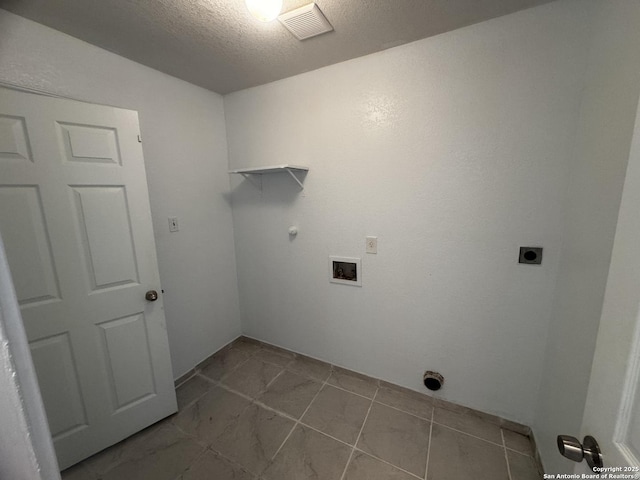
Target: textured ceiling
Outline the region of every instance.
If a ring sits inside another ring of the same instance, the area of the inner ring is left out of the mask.
[[[0,0],[0,7],[140,63],[222,94],[266,83],[462,27],[551,1],[547,0],[315,0],[336,31],[300,42],[277,21],[262,23],[253,19],[246,9],[243,0]],[[311,2],[307,0],[284,0],[284,12]]]

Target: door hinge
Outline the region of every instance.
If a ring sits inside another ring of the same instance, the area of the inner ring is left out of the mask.
[[[139,143],[142,143],[142,140],[140,135],[138,135],[137,138]]]

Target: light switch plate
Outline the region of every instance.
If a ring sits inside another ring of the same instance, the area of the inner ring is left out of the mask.
[[[168,219],[169,227],[169,231],[171,232],[175,232],[179,231],[179,228],[178,221],[177,217],[169,217]]]
[[[373,254],[377,254],[377,237],[373,236],[369,236],[367,237],[366,238],[366,253]]]

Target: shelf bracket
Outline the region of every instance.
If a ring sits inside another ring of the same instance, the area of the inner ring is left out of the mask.
[[[303,182],[304,176],[309,170],[309,168],[305,166],[293,165],[286,164],[284,165],[279,165],[231,170],[228,172],[231,174],[238,174],[250,182],[262,192],[263,180],[262,178],[264,174],[279,173],[287,172],[300,188],[300,190],[304,190]],[[301,177],[298,177],[295,172],[301,172]],[[259,176],[259,181],[254,177]]]
[[[296,176],[292,171],[291,169],[287,168],[286,169],[286,170],[296,182],[299,186],[301,190],[304,190],[304,187],[302,183]]]
[[[259,181],[256,181],[255,176],[255,175],[245,173],[241,173],[242,177],[247,180],[255,186],[258,190],[262,191],[262,175],[258,175]]]

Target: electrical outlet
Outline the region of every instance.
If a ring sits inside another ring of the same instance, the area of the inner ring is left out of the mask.
[[[175,232],[179,231],[179,228],[178,221],[177,217],[169,217],[168,219],[169,227],[169,231],[171,232]]]
[[[543,247],[520,247],[519,258],[519,263],[524,264],[536,264],[538,265],[542,263]]]
[[[371,236],[367,237],[366,238],[366,253],[373,254],[377,254],[377,237]]]

